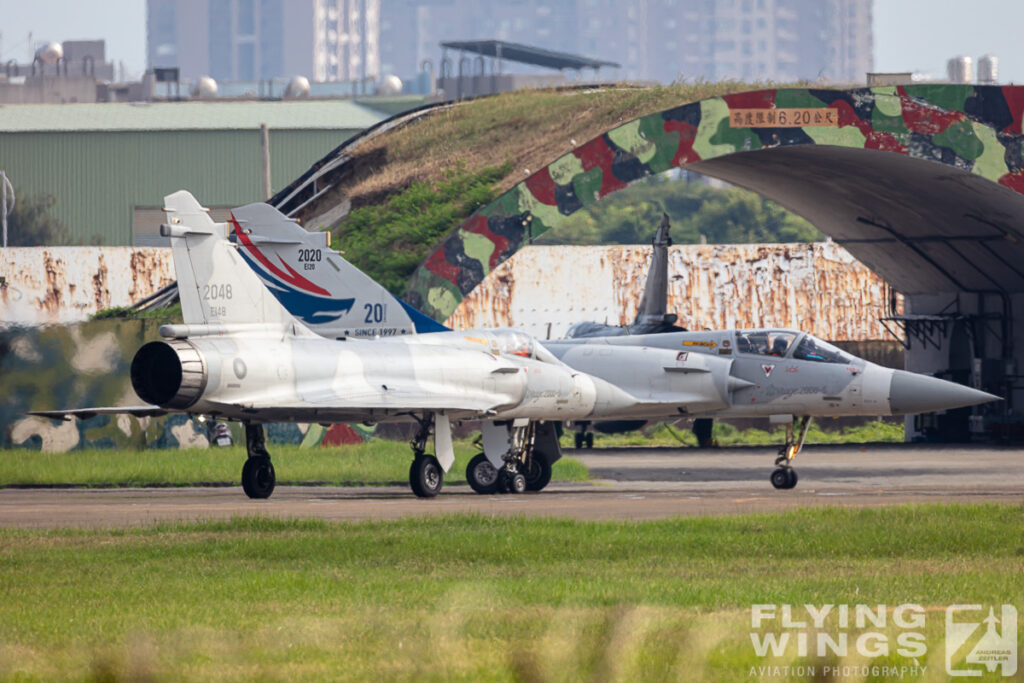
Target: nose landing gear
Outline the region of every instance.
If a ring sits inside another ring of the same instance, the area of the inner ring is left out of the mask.
[[[794,442],[794,425],[791,421],[786,427],[786,443],[780,450],[775,462],[777,469],[773,471],[770,477],[771,484],[777,489],[791,489],[796,486],[798,479],[797,472],[791,467],[791,462],[799,453],[803,446],[812,418],[808,416],[800,417],[799,436]]]

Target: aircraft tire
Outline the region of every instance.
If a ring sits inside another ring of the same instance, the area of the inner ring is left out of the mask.
[[[593,449],[594,439],[594,434],[589,432],[585,436],[584,440],[586,449]]]
[[[584,435],[578,432],[574,434],[574,440],[575,448],[580,450],[583,446],[584,440]]]
[[[515,473],[509,480],[509,489],[511,493],[520,494],[525,493],[527,489],[527,485],[526,478],[520,473]]]
[[[410,486],[415,495],[422,498],[431,498],[437,496],[442,489],[444,473],[437,458],[428,454],[419,454],[414,459],[410,468]]]
[[[551,479],[552,475],[552,466],[545,458],[537,457],[532,457],[530,463],[531,463],[526,472],[526,490],[531,491],[541,491],[547,486]]]
[[[791,488],[793,487],[789,485],[790,478],[791,478],[789,474],[790,470],[786,468],[779,467],[774,470],[770,476],[770,480],[773,487],[780,490]]]
[[[258,456],[247,458],[243,466],[241,480],[243,490],[250,499],[265,499],[270,497],[274,490],[276,481],[274,468],[269,457]]]
[[[787,468],[788,470],[789,476],[786,488],[791,489],[795,487],[798,481],[797,472],[791,468]]]
[[[466,470],[466,477],[469,484],[476,493],[486,495],[497,492],[500,478],[500,471],[493,466],[483,453],[479,453],[470,460]]]

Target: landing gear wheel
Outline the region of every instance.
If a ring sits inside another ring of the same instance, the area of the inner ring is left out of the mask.
[[[444,472],[437,458],[432,455],[424,454],[417,454],[411,464],[409,477],[411,489],[416,496],[424,498],[436,497],[442,488]]]
[[[582,449],[584,442],[584,435],[578,432],[574,434],[574,443],[576,449]]]
[[[509,480],[509,489],[511,493],[520,494],[524,493],[527,489],[527,482],[525,477],[520,473],[515,473]]]
[[[490,462],[482,452],[473,457],[467,466],[466,477],[469,484],[476,493],[484,495],[497,493],[499,481],[499,471]]]
[[[781,490],[794,488],[797,484],[798,478],[796,471],[788,467],[780,467],[773,471],[770,478],[773,487]]]
[[[526,481],[526,490],[531,491],[540,491],[546,487],[550,481],[552,476],[552,466],[547,460],[541,457],[534,456],[530,461],[525,473]]]
[[[250,499],[264,499],[269,498],[275,487],[276,480],[274,468],[269,457],[249,457],[243,465],[241,480],[243,490]]]
[[[594,441],[594,437],[593,433],[587,433],[585,436],[585,445],[586,449],[593,449]]]

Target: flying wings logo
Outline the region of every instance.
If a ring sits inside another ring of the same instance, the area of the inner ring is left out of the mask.
[[[349,312],[354,304],[354,298],[340,299],[331,298],[330,292],[305,278],[293,269],[279,257],[280,267],[276,265],[252,243],[251,239],[241,229],[233,215],[231,219],[236,237],[242,247],[239,251],[245,261],[257,274],[283,306],[292,314],[307,323],[316,325],[333,322]]]
[[[1017,671],[1017,611],[1013,605],[1003,604],[998,618],[993,607],[989,606],[987,617],[982,618],[985,613],[983,605],[949,605],[946,610],[946,673],[954,677],[969,677],[982,676],[982,666],[991,674],[998,670],[1003,677],[1013,676]]]

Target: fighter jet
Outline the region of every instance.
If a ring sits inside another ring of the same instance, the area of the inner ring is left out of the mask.
[[[678,415],[725,417],[767,417],[787,424],[785,444],[780,448],[770,480],[774,488],[792,489],[798,481],[791,462],[801,450],[812,418],[830,416],[890,416],[949,410],[1003,399],[998,396],[934,377],[886,368],[856,357],[808,333],[784,329],[739,329],[547,342],[546,346],[554,355],[578,370],[592,372],[637,397],[642,403],[623,412],[644,414],[651,399],[661,395],[668,405],[676,401]],[[648,355],[657,352],[675,354],[675,364],[663,364],[661,374]],[[678,405],[680,396],[697,396],[704,400]],[[794,420],[800,424],[794,436]]]
[[[189,192],[181,191],[164,198],[168,220],[160,232],[171,239],[184,323],[161,326],[162,341],[148,342],[137,351],[130,368],[132,388],[147,405],[32,412],[36,415],[66,419],[106,414],[149,416],[180,413],[240,421],[244,424],[248,458],[242,470],[242,487],[251,498],[269,498],[275,486],[275,474],[261,424],[268,422],[361,422],[412,421],[418,425],[410,471],[410,487],[419,497],[437,496],[454,459],[451,430],[452,420],[481,420],[485,449],[492,454],[488,485],[517,491],[544,488],[551,475],[551,464],[561,455],[553,424],[543,420],[582,419],[621,412],[633,405],[634,399],[618,388],[567,367],[524,333],[512,331],[402,335],[416,327],[416,313],[383,309],[384,304],[320,296],[327,293],[304,275],[307,270],[264,259],[259,244],[273,239],[250,236],[241,226],[267,212],[275,219],[281,214],[263,203],[237,211],[230,224],[215,223]],[[401,321],[384,341],[360,339],[347,333],[336,339],[317,335],[284,308],[281,301],[302,310],[309,325],[327,325],[348,318],[369,326],[396,315]],[[313,247],[303,247],[298,261],[341,269],[346,261]],[[281,275],[288,286],[269,291],[245,262],[257,262]],[[425,451],[430,432],[434,434],[434,455]],[[238,238],[238,244],[228,241],[229,232]]]
[[[669,216],[663,212],[662,220],[652,241],[652,253],[647,278],[635,318],[631,325],[616,326],[590,321],[576,323],[567,331],[566,338],[592,338],[665,333],[687,331],[676,325],[679,316],[667,313],[668,273],[668,247],[672,246]],[[600,421],[593,426],[599,431],[611,434],[637,430],[647,424],[646,420]],[[694,420],[692,429],[700,447],[712,446],[713,419],[699,418]],[[591,423],[587,421],[575,421],[572,426],[576,428],[574,436],[576,448],[593,448],[593,434],[590,430]]]
[[[542,346],[568,366],[609,383],[631,397],[616,411],[603,411],[603,418],[641,421],[672,418],[765,417],[787,425],[785,442],[778,451],[770,481],[778,489],[794,488],[798,478],[791,462],[802,449],[812,418],[822,416],[884,416],[947,410],[1002,399],[986,392],[936,378],[882,367],[851,355],[807,333],[783,328],[649,334],[628,334],[545,341]],[[264,246],[262,263],[277,263],[294,272],[301,268],[327,298],[355,298],[351,310],[365,312],[352,319],[351,314],[309,325],[314,332],[328,336],[351,333],[359,325],[371,326],[358,334],[394,335],[409,331],[409,307],[340,258],[325,247],[322,253],[308,251],[323,238],[322,233],[309,233],[268,206],[256,204],[235,210],[234,232]],[[494,468],[500,468],[503,442],[496,446],[484,432],[484,453],[472,460],[466,476],[475,491],[490,492]],[[272,271],[257,267],[261,277],[278,294]],[[448,344],[449,332],[416,336]],[[438,323],[413,322],[434,330]]]

